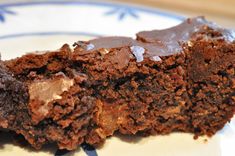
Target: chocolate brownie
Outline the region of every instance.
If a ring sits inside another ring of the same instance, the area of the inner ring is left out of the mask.
[[[27,141],[35,147],[39,148],[46,143],[56,142],[60,149],[74,150],[82,143],[99,144],[116,132],[124,134],[145,136],[159,134],[167,134],[177,131],[192,133],[197,137],[203,135],[211,136],[223,127],[232,117],[235,111],[235,45],[233,32],[219,27],[213,23],[207,21],[202,17],[189,19],[175,27],[164,30],[147,31],[138,33],[136,40],[128,37],[103,37],[88,41],[79,41],[74,44],[75,48],[71,50],[67,44],[57,51],[51,52],[28,54],[12,60],[4,61],[5,66],[4,71],[16,82],[22,85],[21,93],[17,94],[16,102],[9,99],[10,104],[17,107],[11,112],[16,116],[21,114],[22,118],[15,118],[14,122],[22,123],[17,125],[11,123],[4,127],[23,135]],[[7,106],[3,101],[1,108],[6,115],[0,122],[1,127],[10,119]],[[10,90],[11,97],[16,95]]]

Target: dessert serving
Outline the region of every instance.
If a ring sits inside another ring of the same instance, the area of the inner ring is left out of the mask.
[[[93,145],[98,145],[104,142],[106,138],[116,133],[144,136],[153,135],[164,135],[173,132],[182,132],[193,133],[196,138],[203,135],[212,136],[226,124],[233,116],[235,112],[235,40],[234,32],[220,27],[213,23],[205,20],[202,16],[185,20],[182,24],[168,29],[139,32],[136,39],[125,37],[103,37],[87,41],[77,41],[72,49],[66,44],[56,51],[37,53],[31,53],[11,60],[1,61],[0,76],[0,127],[23,136],[34,148],[40,149],[42,145],[55,142],[60,149],[75,150],[81,143],[87,143]]]

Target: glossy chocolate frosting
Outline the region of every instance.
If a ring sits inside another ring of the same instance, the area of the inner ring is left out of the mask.
[[[135,40],[131,38],[127,37],[103,37],[91,40],[87,42],[87,48],[86,50],[91,52],[97,50],[108,49],[104,51],[108,53],[109,49],[115,48],[129,47],[132,52],[136,58],[137,62],[143,61],[142,54],[144,58],[148,58],[159,61],[160,60],[159,56],[166,56],[181,52],[182,50],[182,44],[191,40],[193,35],[197,32],[203,31],[203,27],[209,27],[219,32],[222,38],[228,41],[233,41],[235,37],[234,32],[230,30],[222,28],[213,23],[208,21],[203,17],[196,17],[187,19],[182,23],[176,26],[167,29],[161,30],[144,31],[137,33],[137,39]],[[131,50],[134,49],[141,49],[141,47],[145,49],[145,51],[142,50],[138,52]]]

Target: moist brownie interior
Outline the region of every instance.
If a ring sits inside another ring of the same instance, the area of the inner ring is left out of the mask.
[[[9,80],[13,87],[0,88],[7,91],[0,93],[1,100],[0,111],[0,127],[14,131],[24,136],[27,141],[34,147],[38,149],[44,144],[53,142],[57,143],[60,149],[74,150],[82,143],[85,142],[93,145],[100,144],[105,141],[106,137],[111,136],[116,132],[124,134],[145,136],[159,134],[167,134],[177,131],[192,133],[197,137],[203,135],[211,136],[221,129],[232,118],[235,111],[235,44],[232,34],[229,30],[221,28],[201,17],[189,19],[175,27],[164,30],[147,31],[138,33],[136,40],[125,37],[105,37],[87,41],[79,41],[74,44],[75,48],[71,50],[67,44],[57,51],[51,52],[28,54],[15,59],[4,61],[1,67],[1,86],[6,86]],[[15,91],[15,86],[18,86],[18,91]]]

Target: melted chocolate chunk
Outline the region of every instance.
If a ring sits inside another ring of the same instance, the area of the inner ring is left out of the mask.
[[[59,75],[57,74],[55,75],[58,76],[51,80],[42,80],[34,82],[33,82],[28,86],[29,90],[29,94],[30,98],[29,107],[31,108],[32,114],[32,120],[37,123],[43,119],[49,112],[50,110],[49,103],[55,100],[61,99],[62,98],[61,95],[62,93],[69,90],[69,88],[73,86],[74,82],[74,80],[63,76],[64,75]]]

